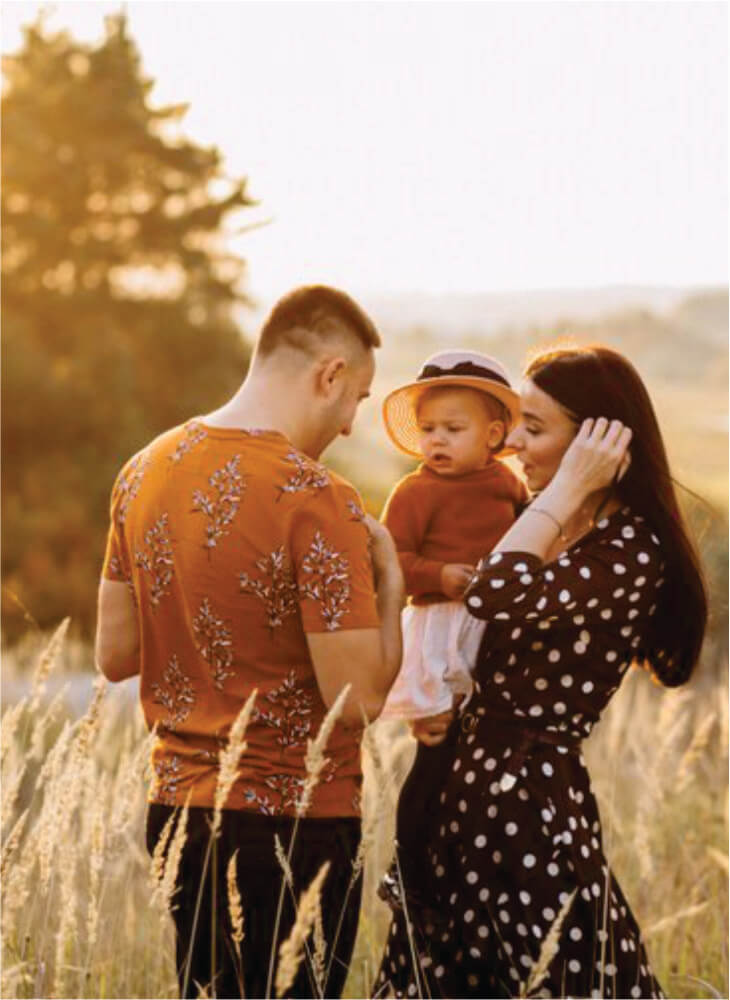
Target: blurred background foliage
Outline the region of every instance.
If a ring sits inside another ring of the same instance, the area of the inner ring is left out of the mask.
[[[154,83],[144,76],[123,15],[108,20],[104,42],[93,46],[80,44],[64,33],[46,33],[41,20],[26,29],[23,49],[4,60],[5,87],[2,99],[2,138],[3,490],[3,629],[7,640],[27,628],[24,607],[42,628],[67,615],[87,634],[93,625],[96,586],[106,527],[110,486],[121,463],[158,432],[220,402],[237,387],[247,368],[249,351],[234,320],[233,309],[246,301],[240,289],[244,263],[224,251],[223,226],[251,204],[244,181],[226,178],[219,150],[201,148],[180,135],[185,106],[151,107],[147,98]]]

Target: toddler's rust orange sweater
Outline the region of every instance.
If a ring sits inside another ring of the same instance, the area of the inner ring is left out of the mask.
[[[498,460],[492,460],[485,468],[457,477],[441,476],[423,465],[397,483],[386,503],[382,518],[393,536],[405,578],[407,593],[414,604],[425,604],[449,600],[441,591],[441,568],[448,563],[464,563],[475,565],[481,557],[487,554],[512,524],[528,500],[527,488],[508,467]]]

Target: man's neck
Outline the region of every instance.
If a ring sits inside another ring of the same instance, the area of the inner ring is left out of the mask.
[[[213,427],[247,430],[268,430],[280,432],[298,449],[307,452],[307,421],[300,404],[300,395],[292,384],[287,380],[249,374],[234,396],[219,408],[201,416],[202,422]]]

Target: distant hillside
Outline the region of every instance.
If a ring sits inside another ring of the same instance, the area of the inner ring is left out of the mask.
[[[566,320],[582,321],[627,309],[642,309],[659,314],[669,312],[687,299],[715,294],[713,290],[631,286],[613,286],[605,288],[553,290],[529,290],[500,293],[431,295],[409,293],[364,297],[362,301],[382,328],[392,334],[416,327],[425,327],[448,339],[471,334],[491,335],[501,330],[556,324]]]

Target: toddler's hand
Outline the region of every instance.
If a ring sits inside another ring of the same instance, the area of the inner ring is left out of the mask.
[[[461,598],[474,572],[475,567],[467,564],[446,564],[442,567],[441,574],[441,590],[448,597],[455,599]]]
[[[447,711],[431,717],[413,720],[411,724],[412,733],[416,739],[428,746],[434,746],[443,742],[454,715],[454,710]]]

